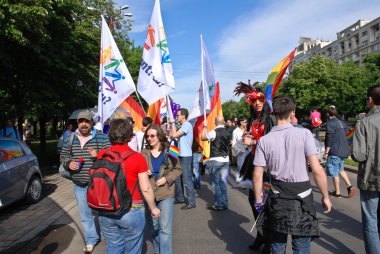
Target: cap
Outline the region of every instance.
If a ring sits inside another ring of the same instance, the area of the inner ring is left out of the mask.
[[[77,117],[78,121],[80,119],[86,119],[90,121],[94,118],[93,117],[90,111],[81,111],[78,115],[78,119]]]

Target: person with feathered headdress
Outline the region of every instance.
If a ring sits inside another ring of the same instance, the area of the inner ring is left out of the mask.
[[[243,94],[246,96],[246,101],[250,106],[250,115],[249,117],[246,131],[242,137],[244,144],[250,147],[251,151],[247,156],[240,171],[240,176],[245,180],[252,180],[252,174],[254,166],[253,161],[255,153],[257,141],[264,135],[268,133],[275,124],[275,118],[271,114],[271,109],[266,99],[264,92],[257,86],[260,83],[246,84],[240,81],[234,89],[235,96]],[[266,216],[261,216],[260,219],[256,225],[257,231],[257,236],[255,242],[248,247],[251,249],[259,249],[264,244],[263,253],[270,253],[270,238],[269,240],[270,233],[265,225],[266,221]],[[252,209],[255,219],[259,216],[258,212],[254,205],[255,201],[253,190],[249,188],[249,195],[248,199]],[[264,176],[264,181],[270,179]]]

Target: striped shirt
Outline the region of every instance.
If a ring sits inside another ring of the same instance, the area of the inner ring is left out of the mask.
[[[109,147],[111,145],[109,141],[108,136],[93,129],[92,132],[91,138],[81,147],[80,141],[76,132],[73,133],[74,137],[71,149],[70,147],[70,135],[66,137],[63,143],[62,149],[60,157],[60,161],[68,171],[72,173],[73,183],[80,186],[86,186],[89,181],[89,171],[93,163],[97,157],[92,157],[88,151],[90,148],[94,149],[98,152],[102,149]],[[76,171],[71,171],[68,166],[71,161],[78,161],[79,157],[83,157],[84,162],[80,170]],[[70,150],[72,151],[70,155]]]

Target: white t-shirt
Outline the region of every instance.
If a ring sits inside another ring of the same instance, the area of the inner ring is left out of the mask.
[[[218,125],[215,129],[211,131],[207,133],[207,135],[206,136],[209,141],[211,141],[215,140],[216,136],[216,131],[214,130],[218,128],[224,128],[224,126],[222,125]],[[208,160],[212,161],[225,162],[229,162],[229,156],[223,157],[224,156],[220,156],[218,157],[212,157]]]

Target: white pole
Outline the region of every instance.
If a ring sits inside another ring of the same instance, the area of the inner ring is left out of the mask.
[[[202,82],[203,98],[203,102],[204,120],[204,125],[208,124],[207,123],[206,118],[206,109],[204,104],[206,100],[205,95],[205,86],[204,82],[205,80],[204,76],[203,63],[204,62],[203,59],[204,55],[203,48],[203,39],[202,34],[200,35],[201,41],[201,68]]]
[[[136,89],[135,92],[139,101],[141,107],[143,111],[145,116],[146,116],[146,113],[143,106],[139,95]]]

